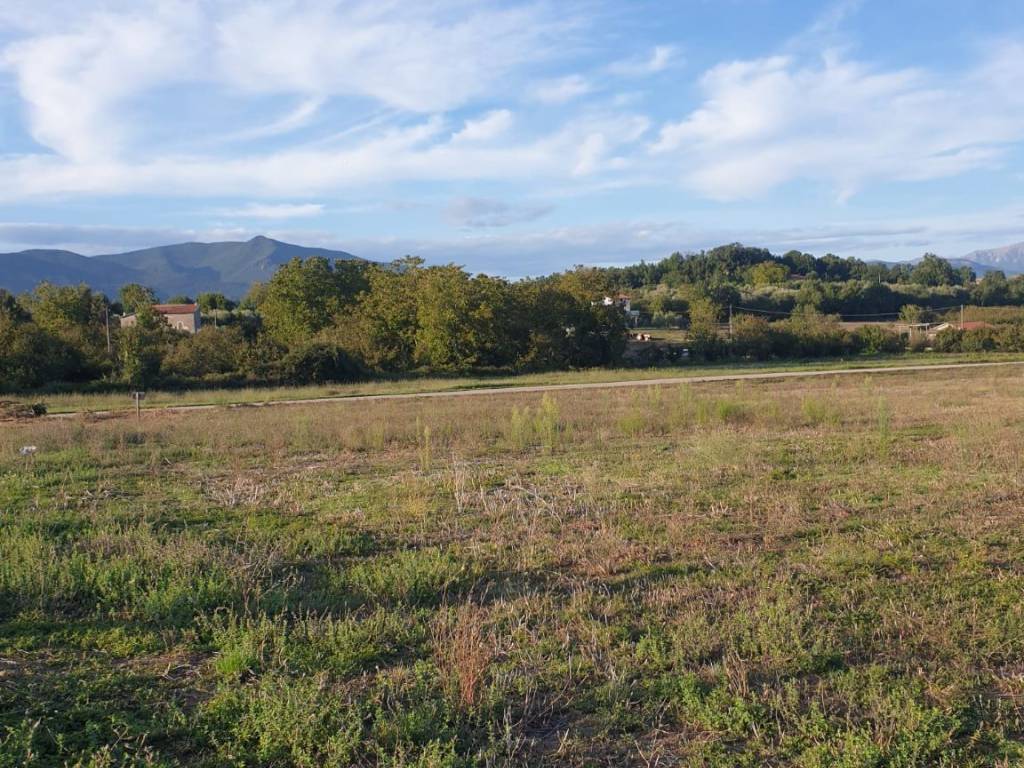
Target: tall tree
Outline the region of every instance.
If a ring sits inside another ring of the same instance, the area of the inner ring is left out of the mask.
[[[931,253],[926,253],[918,263],[914,266],[910,276],[912,282],[920,285],[933,286],[955,285],[959,282],[957,274],[949,262]]]
[[[312,339],[317,333],[331,325],[334,318],[353,305],[357,294],[366,286],[365,269],[361,262],[340,261],[333,265],[324,257],[313,257],[306,259],[295,258],[280,267],[265,287],[258,306],[267,332],[278,343],[287,347],[297,346]]]
[[[148,287],[135,283],[130,283],[121,287],[118,294],[118,299],[124,313],[129,314],[137,312],[144,307],[156,304],[158,300],[155,291]]]

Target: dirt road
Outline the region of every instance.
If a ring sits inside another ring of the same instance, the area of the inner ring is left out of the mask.
[[[535,393],[631,387],[645,387],[741,381],[773,380],[777,379],[936,371],[975,368],[989,368],[1011,366],[1024,366],[1024,361],[1002,361],[994,362],[913,365],[794,371],[666,377],[604,382],[517,386],[485,387],[470,389],[397,394],[343,395],[317,398],[276,400],[228,404],[171,405],[144,409],[142,413],[161,412],[183,412],[222,409],[319,404],[329,403],[450,397],[490,396],[511,393]],[[91,416],[104,417],[131,414],[129,409],[90,411]],[[83,412],[49,413],[48,418],[74,418]]]

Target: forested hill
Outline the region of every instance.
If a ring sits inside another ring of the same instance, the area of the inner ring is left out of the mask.
[[[268,280],[279,267],[295,257],[306,258],[316,255],[335,260],[350,260],[358,258],[347,252],[289,244],[259,235],[245,242],[184,243],[90,257],[69,251],[40,249],[0,254],[0,287],[14,293],[27,292],[43,281],[59,285],[77,285],[83,283],[111,297],[116,296],[121,286],[130,283],[139,283],[150,287],[161,297],[183,294],[193,295],[203,292],[220,293],[234,299],[240,299],[254,282]]]
[[[803,308],[855,319],[893,317],[907,304],[937,310],[965,304],[989,306],[1000,304],[1024,305],[1024,274],[1008,277],[1003,271],[965,260],[946,260],[929,253],[912,262],[895,263],[871,262],[827,254],[819,258],[795,250],[776,256],[766,249],[746,246],[736,243],[689,255],[676,253],[660,261],[604,270],[614,288],[628,293],[643,322],[659,325],[676,325],[694,301],[710,301],[722,317],[730,305],[778,317]]]

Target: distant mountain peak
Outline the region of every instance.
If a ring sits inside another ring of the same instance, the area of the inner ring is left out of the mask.
[[[0,286],[16,293],[30,290],[43,280],[59,284],[85,283],[111,297],[126,283],[137,282],[151,287],[162,297],[178,294],[195,295],[202,292],[219,292],[236,299],[244,295],[254,281],[267,279],[277,267],[297,257],[323,256],[335,260],[359,259],[351,253],[323,248],[313,248],[282,242],[260,234],[248,240],[206,243],[190,242],[91,257],[64,250],[35,249],[0,255]]]
[[[977,262],[987,265],[991,269],[997,269],[1009,274],[1017,274],[1024,273],[1024,241],[1013,244],[994,248],[973,251],[962,258],[966,260]]]

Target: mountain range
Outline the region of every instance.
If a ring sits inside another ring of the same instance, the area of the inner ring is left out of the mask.
[[[1001,270],[1008,274],[1018,274],[1024,272],[1024,242],[991,249],[974,251],[966,255],[964,259],[987,265],[988,269],[996,269]]]
[[[332,260],[347,260],[359,258],[347,252],[289,244],[259,235],[245,242],[185,243],[105,255],[87,256],[64,250],[37,249],[0,254],[0,286],[14,293],[30,290],[43,280],[62,285],[83,283],[113,298],[125,283],[138,283],[152,287],[162,299],[179,294],[194,296],[201,292],[220,292],[233,299],[240,299],[254,282],[268,280],[278,267],[295,257],[323,256]]]
[[[323,256],[333,260],[359,259],[349,252],[295,245],[260,236],[243,242],[185,243],[105,255],[86,256],[66,250],[38,249],[0,254],[0,287],[16,293],[30,290],[43,280],[62,285],[84,283],[114,298],[119,288],[126,283],[139,283],[153,288],[162,299],[181,294],[193,296],[201,292],[219,292],[237,300],[246,293],[253,282],[268,280],[279,266],[296,257]],[[1024,273],[1024,242],[1002,247],[975,251],[950,261],[955,267],[970,266],[979,275],[997,268],[1008,275]]]

